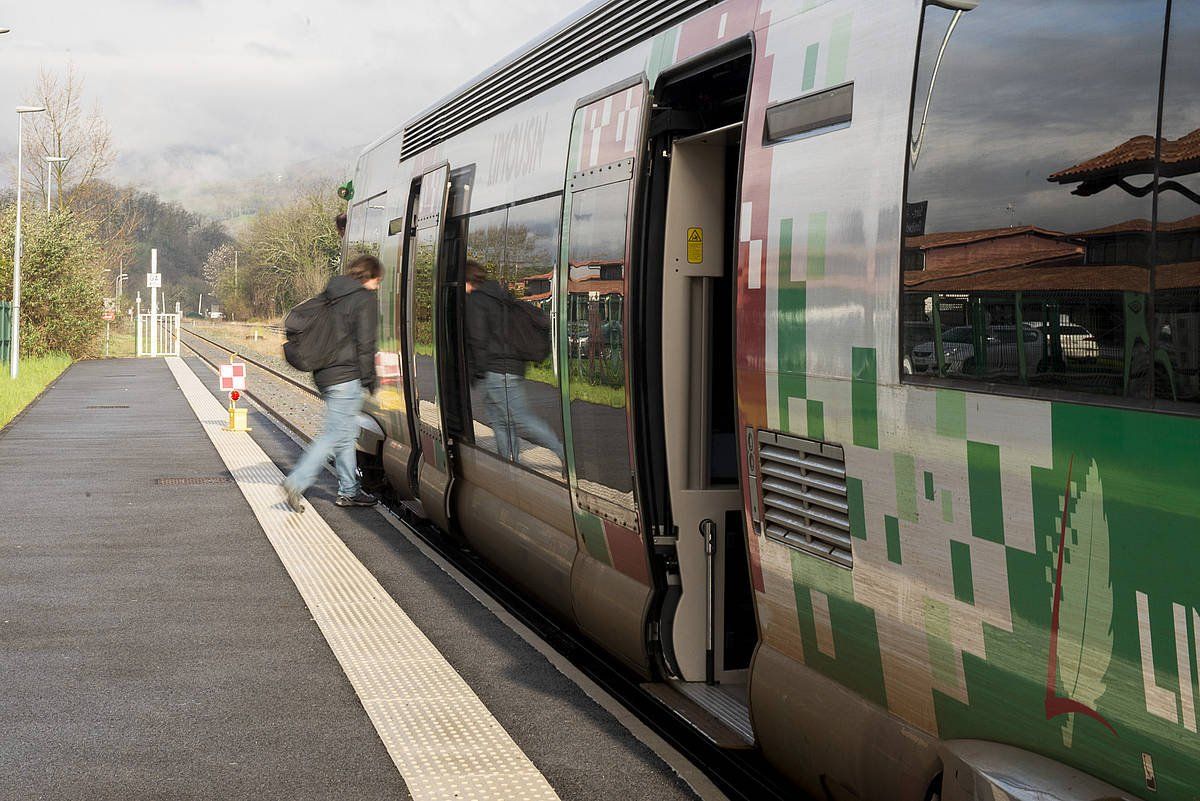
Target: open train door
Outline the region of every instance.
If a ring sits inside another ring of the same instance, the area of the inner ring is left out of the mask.
[[[439,390],[437,360],[439,316],[437,310],[440,259],[443,243],[448,197],[449,165],[444,163],[423,173],[413,192],[417,194],[415,208],[410,217],[405,249],[407,286],[406,320],[407,342],[409,408],[416,435],[415,444],[410,454],[409,475],[423,515],[444,530],[449,530],[448,500],[453,474],[450,465]]]
[[[558,289],[558,349],[569,482],[578,548],[571,572],[573,610],[581,628],[645,676],[651,673],[647,637],[651,589],[646,532],[641,523],[635,492],[628,398],[629,354],[636,345],[628,339],[630,207],[648,94],[640,77],[619,88],[612,88],[578,102],[575,114],[564,204],[563,250]]]
[[[746,102],[752,64],[750,40],[744,38],[664,72],[655,86],[653,112],[648,124],[652,162],[645,188],[644,268],[636,289],[634,314],[643,348],[642,383],[635,395],[643,517],[662,535],[655,538],[654,585],[663,588],[656,604],[659,656],[670,683],[654,688],[662,697],[683,696],[689,702],[668,701],[699,725],[711,715],[725,728],[711,734],[724,745],[743,748],[755,742],[748,706],[749,665],[757,639],[738,460],[737,406],[735,382],[736,296],[741,159]]]

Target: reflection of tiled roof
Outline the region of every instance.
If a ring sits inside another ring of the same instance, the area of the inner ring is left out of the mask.
[[[905,243],[906,248],[925,250],[967,244],[1019,235],[1030,234],[1056,239],[1063,234],[1034,226],[1014,227],[968,231],[956,231],[921,235],[906,238]]]
[[[1073,264],[1049,266],[1029,265],[1005,268],[964,276],[939,278],[916,285],[909,284],[908,289],[924,292],[982,292],[986,291],[1027,292],[1062,290],[1085,291],[1124,291],[1149,292],[1149,272],[1147,268],[1135,266],[1085,266]],[[1193,264],[1191,271],[1176,271],[1176,280],[1189,283],[1176,283],[1175,286],[1200,286],[1200,265]],[[1155,280],[1164,273],[1161,266]],[[1188,265],[1171,265],[1177,268]]]
[[[994,256],[970,261],[950,262],[940,266],[919,271],[906,271],[903,276],[906,287],[941,291],[948,282],[956,285],[964,282],[974,284],[980,275],[995,272],[1009,271],[1020,268],[1061,264],[1079,264],[1082,256],[1082,248],[1077,246],[1066,246],[1062,243],[1046,243],[1044,247],[1023,249],[1020,253],[1001,253]]]
[[[1048,180],[1059,183],[1074,183],[1104,175],[1126,176],[1152,173],[1155,151],[1155,137],[1141,134],[1104,153],[1049,176]],[[1200,170],[1200,128],[1174,140],[1164,140],[1162,144],[1162,167],[1161,174],[1167,177],[1189,174]]]
[[[1126,233],[1148,233],[1152,225],[1149,220],[1139,218],[1118,223],[1100,228],[1084,231],[1072,235],[1081,238],[1093,238],[1103,236]]]
[[[518,299],[526,302],[539,302],[551,298],[552,292],[544,292],[546,293],[541,293],[529,295],[523,295]]]
[[[551,280],[553,276],[553,273],[549,272],[548,273],[530,276],[520,279],[524,282],[528,282],[538,280]]]
[[[572,294],[579,294],[598,293],[602,295],[617,294],[623,294],[624,284],[623,280],[600,280],[591,276],[578,280],[573,279],[568,281],[568,292]]]
[[[1126,233],[1149,233],[1151,226],[1150,221],[1145,219],[1134,219],[1104,227],[1070,235],[1079,238],[1092,238],[1102,236]],[[1200,214],[1179,220],[1170,222],[1160,222],[1158,231],[1168,233],[1175,233],[1192,230],[1200,230]]]
[[[1155,283],[1156,291],[1176,289],[1194,289],[1200,286],[1200,262],[1187,262],[1183,263],[1158,265],[1155,269]]]
[[[619,259],[617,260],[592,260],[570,261],[568,266],[571,268],[592,267],[611,266],[623,266],[624,261]]]

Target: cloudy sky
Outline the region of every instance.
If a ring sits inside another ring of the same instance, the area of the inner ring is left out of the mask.
[[[322,167],[345,159],[354,149],[395,126],[585,4],[584,0],[189,0],[28,0],[0,3],[0,26],[13,29],[0,39],[0,110],[12,108],[28,97],[40,67],[62,73],[71,62],[86,81],[86,99],[98,102],[113,131],[119,157],[110,177],[144,186],[168,197],[188,197],[197,187],[244,176],[279,173],[306,161]],[[0,159],[10,160],[15,152],[16,119],[0,125]],[[7,169],[0,184],[12,181]]]

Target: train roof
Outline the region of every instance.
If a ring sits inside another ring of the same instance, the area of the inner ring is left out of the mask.
[[[400,157],[404,160],[524,101],[540,92],[546,86],[566,79],[595,65],[610,56],[649,38],[701,10],[718,4],[719,0],[670,0],[645,6],[626,0],[594,0],[469,81],[363,148],[364,154],[399,134],[403,136]]]

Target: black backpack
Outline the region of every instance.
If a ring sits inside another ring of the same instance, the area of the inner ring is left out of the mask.
[[[542,309],[531,303],[522,301],[508,296],[505,305],[503,340],[506,349],[515,357],[527,362],[540,363],[551,355],[550,318]]]
[[[324,292],[292,308],[284,320],[286,340],[283,347],[285,359],[295,369],[306,372],[319,370],[335,363],[348,336],[342,316],[334,309],[335,302]]]

